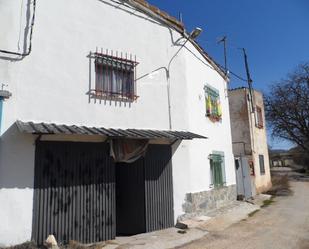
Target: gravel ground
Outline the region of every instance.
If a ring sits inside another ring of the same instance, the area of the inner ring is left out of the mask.
[[[269,206],[262,209],[251,217],[236,224],[222,231],[212,232],[200,239],[177,249],[187,249],[268,249],[309,249],[309,182],[291,182],[291,187],[294,195],[286,196],[276,197],[274,202]]]

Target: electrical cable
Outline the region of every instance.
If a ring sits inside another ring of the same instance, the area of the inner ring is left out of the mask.
[[[247,82],[247,80],[238,75],[231,71],[229,71],[230,74],[242,81]]]
[[[185,47],[186,49],[200,61],[205,65],[210,68],[214,70],[215,70],[215,68],[211,66],[206,63],[196,55],[195,54],[194,52],[187,47]],[[230,74],[234,76],[240,80],[246,82],[247,82],[247,80],[235,73],[229,70],[228,70]],[[221,70],[225,71],[224,67],[218,63],[216,61],[216,64]]]
[[[28,52],[24,53],[22,53],[14,52],[6,50],[0,50],[0,53],[10,54],[24,57],[29,55],[31,53],[32,47],[32,41],[33,29],[35,18],[36,2],[36,0],[33,0],[33,13],[31,22],[30,27],[29,43]]]
[[[33,13],[30,28],[29,43],[28,52],[24,53],[12,52],[13,51],[3,50],[0,49],[0,53],[2,53],[16,55],[24,57],[29,55],[31,53],[32,49],[32,44],[33,28],[35,19],[36,1],[37,0],[33,0]],[[216,69],[206,63],[196,55],[195,54],[193,51],[186,47],[187,50],[192,54],[200,61],[205,65],[210,68],[214,70]],[[240,80],[247,82],[245,79],[232,71],[229,70],[229,73],[234,76]],[[218,64],[220,63],[215,63],[220,69],[225,71],[225,70],[222,65]],[[118,4],[121,4],[121,2],[112,1]],[[212,41],[206,41],[208,43]],[[128,7],[127,5],[126,7]]]

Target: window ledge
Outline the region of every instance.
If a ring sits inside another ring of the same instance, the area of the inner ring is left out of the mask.
[[[209,188],[213,190],[215,189],[219,189],[227,187],[226,183],[223,183],[223,184],[219,186],[215,186],[212,184],[209,185]]]
[[[90,96],[96,99],[110,100],[117,101],[133,102],[137,100],[140,97],[136,95],[130,95],[130,96],[119,93],[108,92],[92,89],[90,92]]]
[[[220,122],[222,120],[222,116],[218,116],[207,114],[206,113],[206,117],[208,117],[210,121],[215,122]]]

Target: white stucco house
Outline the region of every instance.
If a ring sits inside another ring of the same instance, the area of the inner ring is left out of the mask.
[[[44,1],[0,0],[0,83],[4,84],[0,97],[1,106],[0,175],[0,245],[10,245],[33,239],[40,244],[50,234],[55,234],[58,241],[65,242],[71,239],[83,242],[90,242],[112,239],[117,235],[128,235],[172,227],[178,219],[219,207],[236,198],[235,178],[226,75],[194,40],[199,31],[190,34],[179,21],[142,0],[88,0]]]

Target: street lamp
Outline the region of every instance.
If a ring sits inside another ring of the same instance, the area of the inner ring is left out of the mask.
[[[191,32],[189,37],[192,39],[195,39],[201,34],[202,30],[201,28],[197,27]]]
[[[190,39],[194,40],[195,39],[201,34],[202,30],[201,28],[197,27],[188,35],[190,36],[187,36],[186,40],[177,51],[174,55],[169,62],[167,69],[167,74],[169,79],[170,67],[170,66],[175,57],[177,56],[180,51],[186,44]]]

